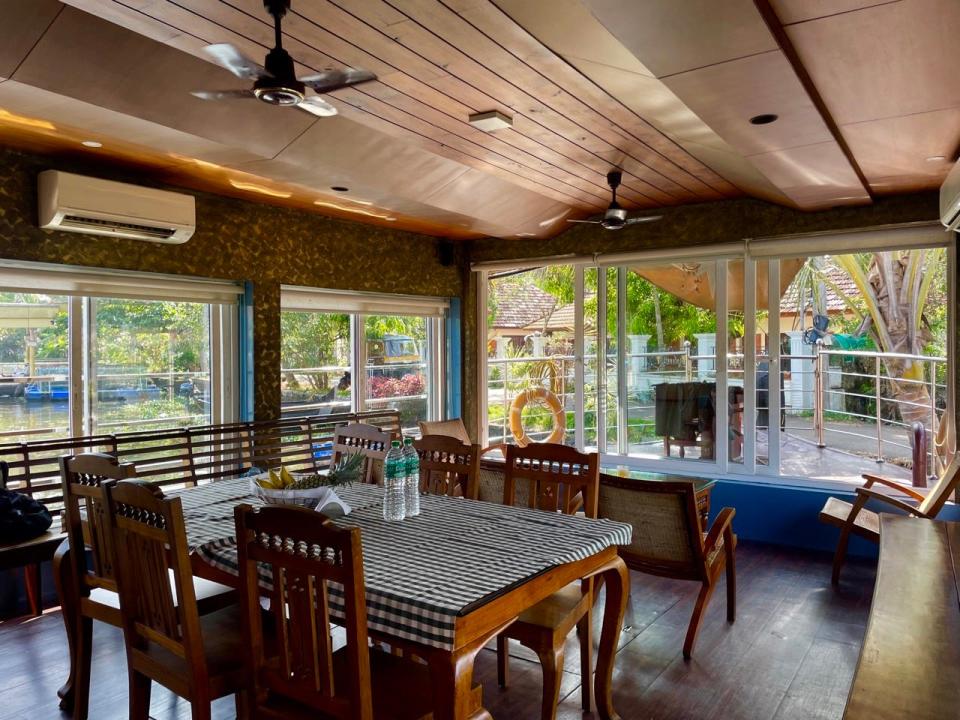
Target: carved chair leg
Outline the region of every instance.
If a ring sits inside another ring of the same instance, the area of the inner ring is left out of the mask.
[[[497,636],[497,669],[498,685],[502,688],[506,688],[509,681],[509,639],[502,634]]]
[[[151,680],[147,677],[137,672],[131,670],[129,673],[129,716],[130,720],[149,720],[149,714],[151,691]]]
[[[683,655],[684,659],[689,660],[697,637],[703,614],[715,587],[715,583],[704,583],[696,601],[686,635],[683,648]]]
[[[564,648],[562,640],[556,647],[551,650],[544,647],[538,654],[543,672],[543,695],[541,713],[541,720],[555,720],[559,699],[560,686],[563,678],[564,656]]]
[[[92,655],[92,619],[88,617],[79,617],[76,621],[75,642],[75,651],[73,675],[74,681],[73,696],[73,720],[87,720],[90,688]]]
[[[66,631],[70,661],[70,666],[68,678],[58,691],[60,699],[60,708],[66,712],[72,712],[74,697],[76,658],[76,632],[78,609],[78,602],[72,576],[68,541],[64,540],[55,553],[52,564],[55,584],[61,607],[61,612]]]
[[[587,614],[583,617],[577,625],[577,632],[580,646],[581,666],[581,699],[584,712],[592,712],[592,696],[592,613],[588,610]]]
[[[42,605],[41,568],[39,563],[33,563],[28,565],[24,566],[24,583],[30,614],[35,617],[42,614]]]

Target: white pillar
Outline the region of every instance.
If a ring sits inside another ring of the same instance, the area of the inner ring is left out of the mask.
[[[648,358],[640,355],[647,352],[649,341],[652,335],[646,334],[633,334],[628,336],[630,347],[631,360],[630,367],[631,371],[630,386],[633,390],[643,391],[648,389],[648,379],[643,377],[648,365]]]
[[[507,354],[507,349],[510,342],[510,338],[506,336],[495,336],[496,346],[496,358],[501,359],[505,358]]]
[[[536,333],[531,336],[532,350],[533,357],[543,357],[545,350],[545,345],[546,337],[540,333]]]
[[[792,357],[789,361],[791,375],[789,392],[785,394],[786,404],[795,409],[813,409],[813,397],[814,361],[810,359],[800,359],[796,356],[812,355],[814,350],[812,346],[805,345],[803,341],[803,331],[797,330],[785,331],[789,339],[789,352]]]
[[[713,373],[715,368],[716,340],[716,332],[709,333],[695,333],[697,344],[696,355],[700,357],[697,361],[697,371],[698,377],[702,380],[706,379]],[[711,356],[705,360],[704,356]]]

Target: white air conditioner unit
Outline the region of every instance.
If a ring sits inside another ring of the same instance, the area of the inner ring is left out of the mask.
[[[51,170],[40,172],[38,180],[39,208],[39,224],[40,228],[174,244],[184,243],[193,235],[196,225],[195,200],[193,196]]]
[[[950,230],[957,230],[960,225],[960,161],[951,169],[940,190],[940,218],[943,225]]]

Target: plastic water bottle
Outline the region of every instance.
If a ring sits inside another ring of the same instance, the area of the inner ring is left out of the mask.
[[[413,439],[408,437],[404,441],[403,453],[405,468],[405,509],[407,517],[412,517],[420,514],[420,503],[419,486],[420,482],[419,463],[419,458],[416,450],[413,446]]]
[[[405,508],[405,463],[400,441],[395,440],[391,442],[391,448],[387,453],[384,464],[384,484],[385,490],[383,504],[383,511],[384,519],[388,521],[400,521],[404,519],[406,513]]]

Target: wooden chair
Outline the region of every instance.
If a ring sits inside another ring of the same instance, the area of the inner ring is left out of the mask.
[[[245,634],[252,681],[252,717],[256,719],[313,720],[320,718],[367,720],[374,718],[430,718],[432,698],[428,666],[368,647],[368,637],[360,528],[342,528],[320,520],[315,512],[292,506],[267,506],[255,509],[243,504],[235,509]],[[275,642],[266,641],[260,602],[262,577],[271,577],[269,593]],[[330,629],[331,619],[345,629],[346,645],[334,652]],[[343,608],[332,619],[331,608]]]
[[[834,557],[832,580],[834,585],[838,584],[841,570],[845,560],[850,535],[854,534],[875,542],[879,541],[879,514],[864,508],[865,504],[872,499],[898,509],[911,516],[932,519],[936,517],[953,492],[960,486],[960,454],[958,452],[935,484],[924,495],[911,487],[890,479],[870,474],[864,474],[865,484],[856,489],[856,497],[852,504],[834,497],[829,497],[819,515],[820,521],[840,527],[841,531]],[[898,491],[919,503],[916,507],[872,488],[874,484],[880,484]]]
[[[366,457],[362,473],[362,483],[381,484],[383,463],[390,447],[391,441],[391,433],[375,426],[362,423],[351,424],[338,426],[334,433],[332,463],[336,464],[344,454],[354,454],[359,452]]]
[[[696,601],[683,645],[683,657],[690,659],[703,615],[722,571],[726,569],[727,595],[727,620],[732,623],[735,619],[736,601],[735,557],[736,537],[732,530],[733,508],[722,508],[708,531],[704,534],[694,481],[662,481],[625,478],[603,475],[600,480],[598,517],[629,523],[634,529],[630,546],[619,548],[619,554],[629,568],[658,576],[699,581],[702,586]]]
[[[479,445],[465,445],[459,438],[441,435],[427,435],[412,443],[419,456],[420,480],[420,490],[425,493],[477,499],[480,455]]]
[[[454,418],[441,421],[418,421],[418,425],[422,436],[435,435],[443,435],[458,438],[464,445],[470,445],[471,441],[462,418]],[[481,456],[498,449],[505,457],[505,444],[501,443],[496,443],[480,450]]]
[[[582,708],[589,713],[592,705],[591,609],[593,603],[592,580],[569,585],[520,614],[517,620],[497,637],[498,681],[501,687],[507,687],[509,670],[509,639],[515,639],[536,653],[541,663],[543,674],[543,697],[541,713],[542,720],[551,720],[556,714],[563,671],[564,644],[571,630],[576,627],[580,643]],[[524,448],[507,445],[503,503],[510,505],[518,504],[549,512],[576,513],[581,507],[586,517],[596,517],[599,474],[599,462],[597,453],[585,454],[564,445],[533,443]]]
[[[142,480],[126,480],[106,487],[110,527],[119,571],[116,575],[119,593],[129,678],[129,720],[148,720],[152,682],[156,681],[191,702],[193,720],[210,720],[212,699],[236,694],[238,718],[247,718],[247,680],[240,624],[242,620],[239,605],[233,605],[201,616],[198,611],[180,498],[165,498],[160,488]]]
[[[64,505],[64,521],[69,549],[69,566],[64,566],[61,550],[55,560],[55,575],[58,579],[64,620],[71,651],[71,666],[69,679],[61,692],[64,709],[72,708],[74,720],[86,720],[88,709],[92,644],[92,621],[97,620],[118,627],[122,626],[118,592],[114,541],[108,525],[106,487],[113,482],[136,477],[135,467],[131,464],[122,464],[112,455],[96,453],[60,457]],[[218,583],[197,579],[195,594],[206,610],[221,607],[235,598],[232,589]],[[85,548],[90,553],[75,550]]]

